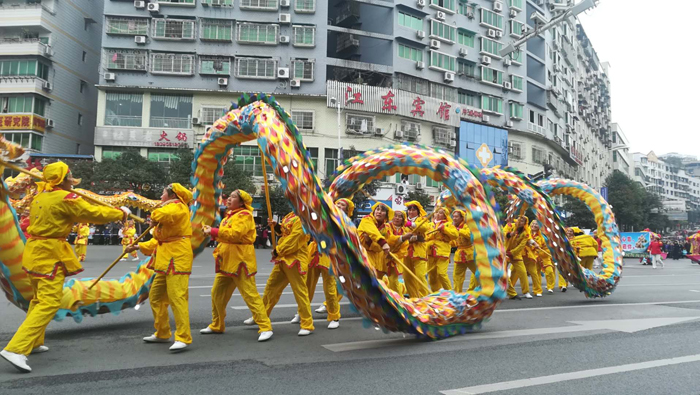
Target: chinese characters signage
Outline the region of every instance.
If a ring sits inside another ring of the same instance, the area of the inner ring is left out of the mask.
[[[650,243],[650,234],[647,232],[627,232],[625,233],[620,233],[620,242],[622,246],[623,251],[626,254],[643,254],[647,249]]]
[[[0,130],[32,130],[41,132],[45,132],[46,122],[44,118],[35,115],[23,114],[10,114],[6,115],[0,115]]]
[[[95,130],[95,145],[102,146],[152,147],[175,148],[183,147],[194,148],[194,130],[142,128],[137,128],[106,126],[98,126]]]

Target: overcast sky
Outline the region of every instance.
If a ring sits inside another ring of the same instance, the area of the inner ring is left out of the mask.
[[[696,73],[700,65],[700,48],[695,41],[700,27],[700,0],[669,2],[654,0],[601,0],[598,6],[578,16],[601,62],[608,61],[611,65],[612,122],[617,122],[631,143],[631,152],[648,152],[652,150],[658,155],[671,152],[700,156],[700,136],[697,125],[700,121],[700,77]]]

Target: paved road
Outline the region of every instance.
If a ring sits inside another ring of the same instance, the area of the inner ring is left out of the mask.
[[[700,266],[687,260],[670,261],[664,270],[639,265],[637,260],[627,260],[622,281],[612,297],[590,301],[574,289],[530,300],[505,301],[480,331],[444,341],[419,341],[407,336],[364,328],[361,319],[343,304],[340,329],[326,330],[324,317],[316,314],[316,333],[307,337],[295,336],[299,326],[288,324],[296,308],[289,288],[271,315],[275,334],[270,342],[256,343],[257,329],[241,325],[249,315],[239,294],[233,296],[227,319],[227,334],[203,336],[198,333],[211,319],[209,291],[213,278],[213,260],[208,250],[196,259],[190,285],[190,305],[194,344],[185,353],[170,355],[166,345],[143,344],[141,337],[152,334],[152,317],[147,303],[139,311],[127,310],[117,316],[103,315],[78,324],[70,320],[51,323],[46,336],[50,352],[29,358],[34,373],[21,376],[9,364],[0,364],[0,394],[68,393],[133,394],[177,394],[229,392],[235,394],[326,394],[330,393],[445,394],[489,393],[518,394],[700,394]],[[118,252],[117,247],[90,247],[84,277],[96,277]],[[0,306],[0,344],[6,344],[25,314],[10,304]],[[260,273],[257,278],[261,294],[270,269],[269,250],[257,250]],[[113,271],[116,278],[136,266],[135,262],[123,262]],[[318,287],[314,308],[324,299]]]

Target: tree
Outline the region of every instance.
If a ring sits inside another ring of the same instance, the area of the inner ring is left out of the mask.
[[[356,208],[363,207],[369,199],[366,195],[373,196],[377,193],[376,192],[380,185],[378,180],[374,180],[363,187],[362,190],[354,194],[352,200]],[[361,192],[364,191],[365,193]],[[367,193],[367,195],[364,194]]]
[[[618,225],[621,230],[635,229],[642,229],[648,227],[653,230],[662,230],[669,226],[670,222],[667,216],[662,213],[663,206],[659,197],[645,189],[622,172],[616,170],[606,179],[605,184],[608,188],[608,203],[612,205],[612,209],[615,215]]]
[[[249,172],[245,172],[237,168],[233,160],[229,160],[224,167],[224,174],[222,178],[222,181],[225,187],[224,188],[227,193],[234,190],[239,189],[246,191],[252,196],[255,195],[257,190],[252,180],[254,175]]]
[[[278,185],[276,185],[270,189],[270,202],[272,213],[280,218],[284,217],[287,214],[292,211],[292,207],[284,193],[284,190]],[[262,202],[263,210],[263,216],[267,217],[267,212],[265,192],[264,189],[261,193],[263,196]]]
[[[160,198],[162,190],[167,184],[167,173],[164,167],[161,163],[151,161],[141,156],[137,150],[129,150],[124,152],[116,159],[105,159],[94,166],[94,174],[93,174],[95,185],[90,189],[95,192],[118,191],[124,191],[131,190],[138,194],[148,198],[155,199]]]
[[[430,197],[424,190],[420,189],[422,190],[417,190],[408,192],[405,201],[417,201],[425,208],[426,208],[431,204],[430,199]]]
[[[588,207],[584,203],[577,199],[568,196],[564,196],[565,202],[562,209],[568,213],[564,223],[568,226],[575,226],[586,229],[594,229],[598,227],[595,221],[594,216]]]
[[[76,188],[81,188],[95,192],[94,191],[95,186],[91,185],[96,182],[95,181],[94,173],[97,162],[84,160],[80,160],[76,161],[68,161],[69,168],[71,169],[71,172],[75,178],[80,178],[82,183]]]
[[[179,183],[188,188],[192,188],[191,181],[191,176],[193,175],[192,166],[194,159],[194,154],[189,148],[180,148],[176,152],[177,159],[171,162],[169,167],[167,180],[168,184],[175,183]]]

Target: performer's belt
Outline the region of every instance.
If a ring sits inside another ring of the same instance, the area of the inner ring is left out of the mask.
[[[158,244],[160,245],[177,241],[189,238],[191,238],[191,236],[175,236],[177,237],[172,237],[162,240],[158,240]]]
[[[30,238],[38,240],[61,240],[65,241],[67,237],[68,236],[58,236],[54,237],[42,236],[38,236],[30,234],[29,233]]]

